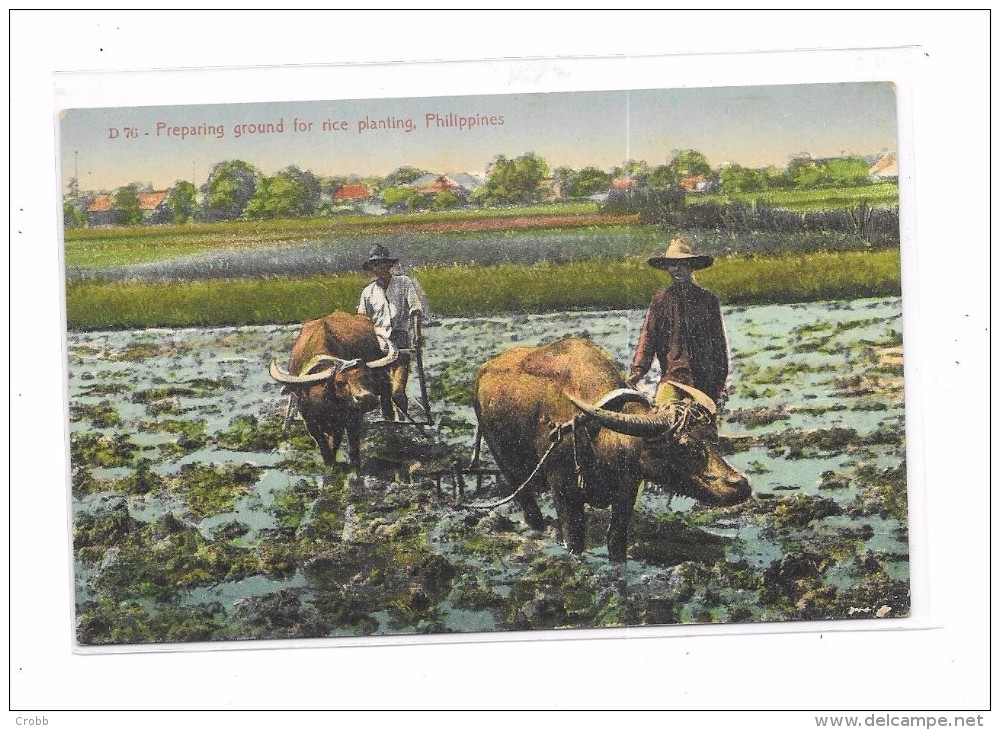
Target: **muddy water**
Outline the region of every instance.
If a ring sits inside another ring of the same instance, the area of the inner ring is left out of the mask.
[[[587,553],[574,557],[555,542],[553,530],[531,532],[511,505],[486,513],[456,508],[454,479],[436,473],[471,454],[474,422],[469,389],[476,366],[510,346],[542,343],[569,334],[587,335],[627,366],[644,312],[568,313],[440,320],[428,328],[427,367],[435,424],[422,430],[369,424],[365,452],[372,471],[366,478],[324,468],[298,419],[283,429],[288,399],[266,373],[270,357],[286,358],[298,327],[269,327],[69,333],[69,359],[78,639],[87,644],[498,630],[701,622],[745,622],[905,616],[909,607],[903,424],[901,306],[898,298],[734,309],[725,312],[733,358],[731,395],[722,420],[732,463],[750,476],[755,497],[734,509],[712,510],[645,484],[632,525],[630,560],[624,568],[609,565],[601,536],[608,522],[603,510],[591,510]],[[481,493],[462,496],[473,503],[494,496],[489,480]],[[544,498],[544,512],[551,521],[555,512]]]

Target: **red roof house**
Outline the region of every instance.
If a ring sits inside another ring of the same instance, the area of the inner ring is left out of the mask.
[[[366,184],[344,184],[339,187],[333,192],[332,199],[337,202],[348,202],[368,199],[372,197],[372,191]]]

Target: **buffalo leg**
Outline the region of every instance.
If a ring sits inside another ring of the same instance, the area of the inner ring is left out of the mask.
[[[515,500],[521,509],[526,524],[534,530],[544,530],[544,519],[538,505],[534,486],[527,485],[513,496]],[[510,472],[505,471],[504,475],[508,481],[508,485],[511,490],[516,489],[523,484],[530,473]],[[544,478],[540,475],[535,475],[534,482]]]
[[[360,473],[361,469],[361,419],[360,416],[356,419],[350,419],[345,426],[348,446],[348,451],[350,462],[356,471]]]
[[[585,536],[586,532],[584,504],[584,496],[575,483],[570,483],[564,478],[557,476],[549,476],[551,491],[557,514],[562,538],[567,549],[576,554],[582,553],[585,548]]]
[[[615,490],[615,498],[612,503],[611,519],[607,535],[607,543],[610,562],[622,563],[627,560],[628,536],[628,530],[638,492],[638,484],[628,486],[622,486]]]
[[[533,471],[520,464],[525,449],[530,449],[528,445],[508,441],[504,435],[498,435],[484,428],[481,434],[500,467],[507,484],[508,490],[515,490],[526,481]],[[534,484],[529,484],[522,489],[513,497],[521,509],[526,524],[533,529],[539,531],[544,529],[544,520],[537,502],[534,483],[544,489],[544,476],[538,473],[533,480]],[[482,425],[483,419],[477,409],[477,418]],[[511,491],[506,491],[508,497]]]
[[[344,428],[338,424],[330,428],[327,435],[329,445],[330,461],[326,463],[331,466],[336,465],[336,455],[342,443],[344,435]]]
[[[544,530],[544,520],[533,489],[526,487],[515,498],[521,508],[524,515],[525,522],[534,530]]]
[[[339,447],[339,438],[336,444],[332,444],[328,436],[320,426],[307,420],[308,431],[316,443],[320,451],[322,459],[327,466],[331,466],[335,465],[336,459],[336,452]]]

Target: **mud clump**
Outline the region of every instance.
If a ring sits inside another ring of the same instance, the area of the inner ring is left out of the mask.
[[[828,517],[842,514],[843,510],[835,500],[823,497],[813,497],[803,494],[796,494],[795,496],[778,503],[773,512],[773,530],[806,529],[814,522]]]
[[[135,456],[140,450],[127,434],[120,434],[112,436],[92,432],[83,434],[77,433],[72,433],[70,439],[71,461],[76,466],[104,467],[108,468],[129,466]]]
[[[735,410],[726,413],[726,420],[752,428],[769,425],[778,421],[787,420],[791,417],[791,413],[787,407],[782,405],[774,407],[763,406],[759,407]]]
[[[286,439],[282,421],[278,418],[267,418],[262,421],[252,415],[240,415],[233,419],[228,430],[220,434],[217,438],[218,443],[227,448],[238,451],[257,452],[265,452],[277,450]]]
[[[226,614],[221,604],[216,602],[187,607],[169,606],[156,615],[150,614],[143,605],[135,601],[118,602],[105,599],[100,601],[84,603],[79,609],[76,629],[77,641],[83,645],[129,644],[159,642],[196,642],[230,638],[225,628]]]
[[[863,466],[858,469],[856,479],[860,486],[858,495],[848,509],[849,513],[857,516],[878,515],[884,518],[892,518],[906,521],[908,512],[907,499],[907,484],[905,464],[901,464],[895,467],[880,469],[874,466]]]
[[[104,429],[122,425],[122,420],[111,402],[107,400],[103,400],[96,404],[74,404],[70,406],[70,420],[79,421],[88,420],[94,428]]]
[[[860,445],[859,435],[857,429],[840,427],[809,430],[792,429],[783,433],[768,436],[762,441],[772,456],[793,459],[813,458],[826,454],[833,454],[851,450]]]
[[[819,490],[838,490],[847,489],[851,484],[851,480],[849,476],[830,470],[826,470],[821,474],[818,485]]]
[[[232,509],[237,499],[247,494],[258,478],[261,469],[250,464],[218,466],[195,464],[187,464],[181,467],[180,474],[169,481],[173,492],[182,498],[192,513],[200,517],[205,517]]]

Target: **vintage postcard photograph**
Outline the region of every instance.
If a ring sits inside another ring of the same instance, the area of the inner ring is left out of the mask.
[[[789,626],[798,621],[898,624],[911,613],[896,86],[861,82],[61,109],[59,113],[76,643],[80,650],[203,642],[505,635],[630,627]]]

